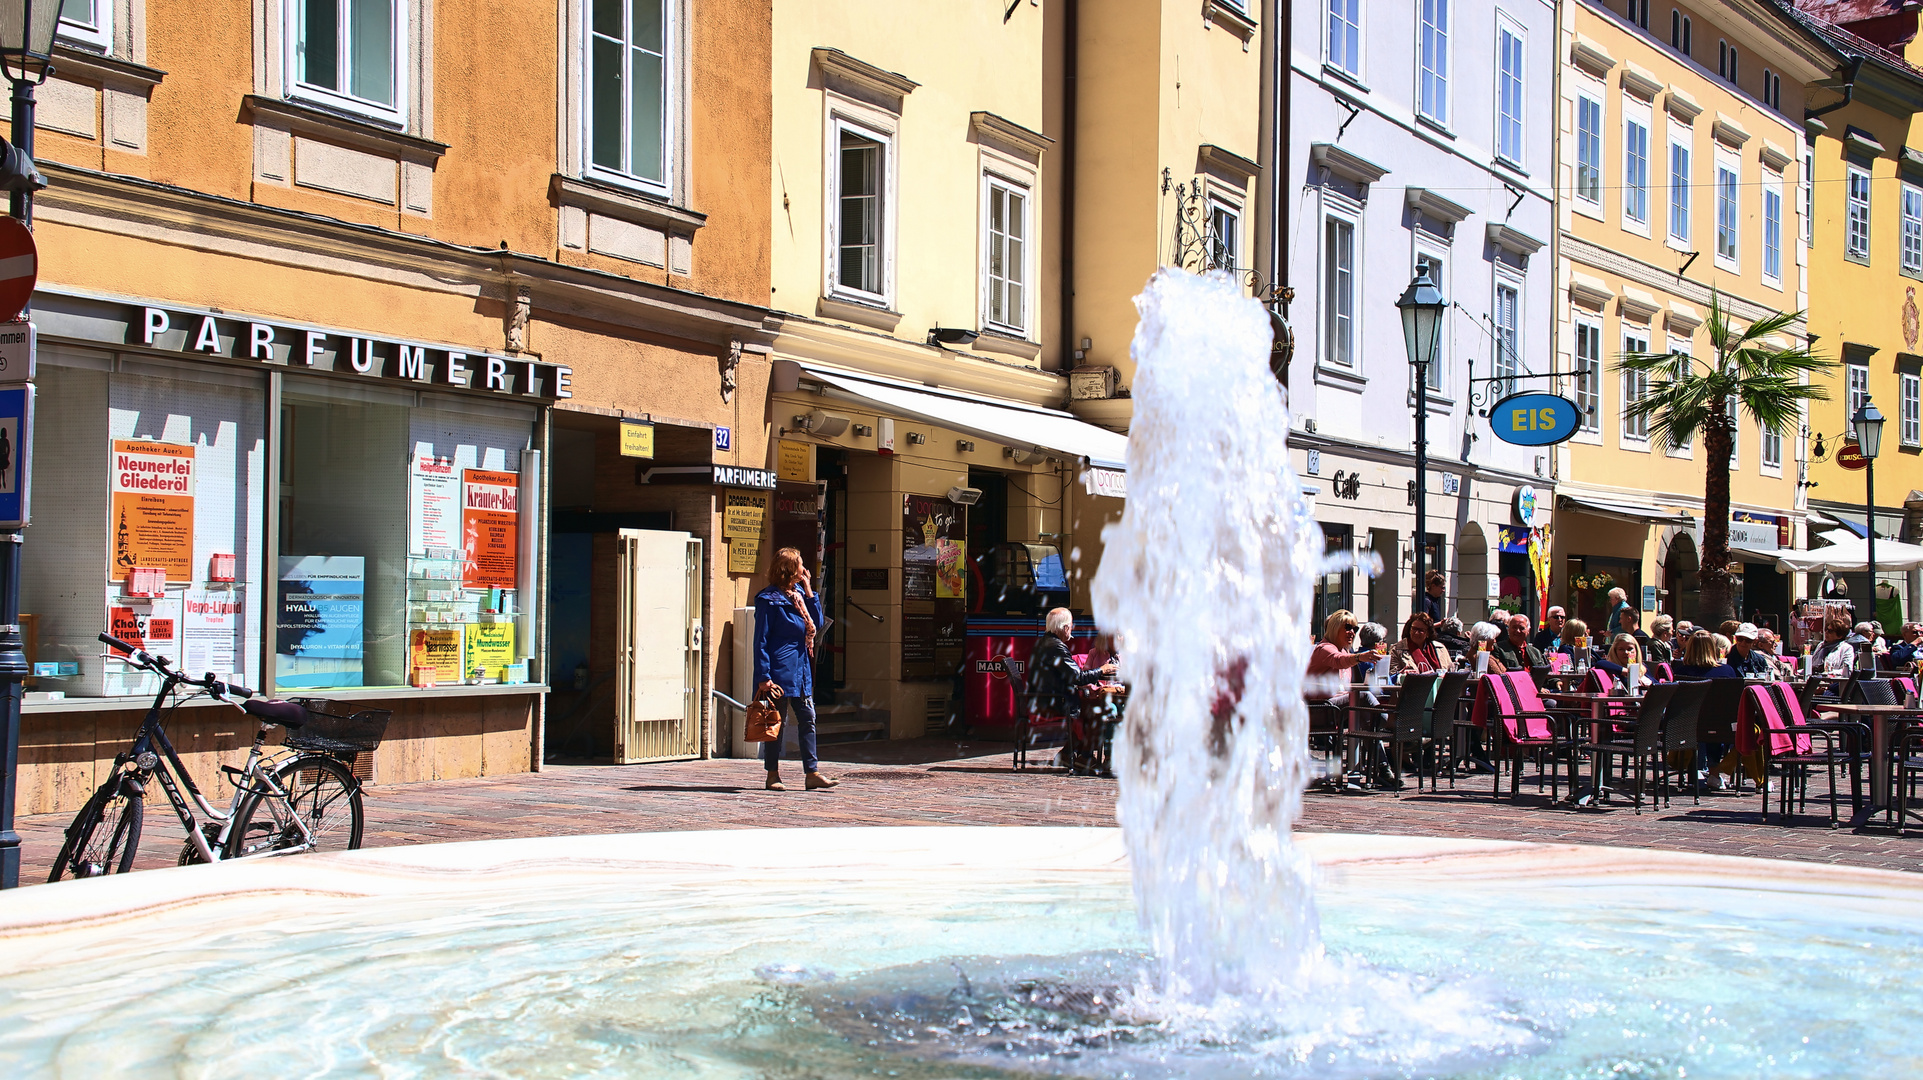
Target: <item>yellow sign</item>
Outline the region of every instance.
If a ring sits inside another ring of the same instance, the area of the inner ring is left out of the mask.
[[[620,427],[620,454],[624,456],[644,458],[654,458],[654,427],[650,424],[627,422],[621,422]]]
[[[477,670],[485,678],[502,678],[502,669],[515,662],[515,625],[511,622],[493,623],[471,623],[466,625],[466,668],[471,674]]]
[[[732,574],[752,574],[757,570],[759,560],[760,538],[756,537],[735,537],[728,540],[728,572]]]
[[[814,447],[809,444],[778,440],[777,453],[777,478],[784,481],[814,482]]]
[[[462,653],[463,635],[459,629],[435,630],[415,629],[410,632],[410,654],[411,684],[417,686],[432,686],[438,684],[457,684],[463,681]]]
[[[752,538],[758,541],[763,531],[767,505],[766,497],[761,495],[729,492],[726,497],[726,504],[724,508],[723,537],[732,538]]]

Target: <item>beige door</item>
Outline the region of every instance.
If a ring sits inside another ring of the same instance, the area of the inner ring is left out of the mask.
[[[702,540],[680,531],[620,530],[619,580],[621,589],[617,644],[617,756],[625,763],[693,758],[700,756],[703,695],[702,634],[704,564]]]

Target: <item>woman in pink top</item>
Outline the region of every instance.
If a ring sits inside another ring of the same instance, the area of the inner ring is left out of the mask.
[[[1329,682],[1347,682],[1347,674],[1357,663],[1380,658],[1382,651],[1374,650],[1359,653],[1347,651],[1353,642],[1359,623],[1355,615],[1346,609],[1334,612],[1327,618],[1322,641],[1316,645],[1309,660],[1306,674],[1312,680],[1320,679]],[[1310,700],[1325,700],[1332,704],[1343,705],[1349,700],[1346,691],[1326,696],[1313,688],[1308,695]]]

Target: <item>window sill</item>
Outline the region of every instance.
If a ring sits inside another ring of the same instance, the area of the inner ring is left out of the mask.
[[[1604,445],[1600,431],[1579,431],[1571,436],[1569,442],[1577,444],[1599,446]]]
[[[1499,155],[1492,158],[1493,165],[1519,178],[1528,178],[1531,174],[1521,164]]]
[[[1257,23],[1249,13],[1229,0],[1207,0],[1204,11],[1205,25],[1220,25],[1241,39],[1245,52],[1257,29]]]
[[[1625,437],[1619,440],[1619,450],[1647,454],[1652,453],[1650,444],[1645,440],[1641,440]]]
[[[1042,350],[1041,344],[1009,331],[984,325],[979,331],[979,338],[972,344],[975,351],[995,353],[1017,357],[1030,361],[1038,360]]]
[[[825,295],[818,299],[817,313],[819,317],[836,319],[892,333],[902,318],[901,313],[871,301]]]
[[[1425,114],[1417,113],[1415,118],[1418,125],[1428,132],[1452,141],[1456,140],[1458,136],[1446,126],[1446,122],[1432,118]]]
[[[1365,376],[1341,368],[1318,364],[1313,371],[1316,383],[1335,387],[1359,393],[1366,387],[1368,380]]]
[[[633,223],[689,235],[706,225],[707,215],[674,206],[665,201],[628,190],[604,181],[553,174],[550,181],[550,198],[554,205],[576,207],[595,213]]]
[[[1360,77],[1332,64],[1325,61],[1322,69],[1325,76],[1332,77],[1337,80],[1364,93],[1370,93],[1370,87],[1362,81]]]
[[[362,701],[401,698],[499,696],[549,693],[549,688],[544,684],[529,683],[517,685],[496,684],[473,686],[466,685],[430,688],[397,687],[377,688],[281,688],[275,692],[285,697],[315,697],[346,701]],[[153,695],[140,696],[73,698],[59,701],[22,703],[22,714],[134,711],[143,712],[152,705]],[[180,704],[181,708],[230,708],[224,703],[203,699]]]
[[[161,70],[111,57],[75,44],[60,41],[54,48],[54,72],[57,77],[97,82],[108,89],[144,95],[162,83],[167,73]]]
[[[1647,239],[1651,236],[1650,230],[1647,223],[1638,223],[1626,218],[1620,226],[1623,232]]]
[[[1741,275],[1740,262],[1726,259],[1720,256],[1715,256],[1713,261],[1716,267],[1734,274]]]
[[[1600,202],[1590,202],[1578,197],[1570,199],[1571,209],[1576,213],[1600,222],[1606,222],[1604,210]]]
[[[1783,291],[1784,287],[1781,279],[1765,276],[1760,279],[1763,286],[1779,292]]]
[[[243,105],[258,125],[286,131],[292,134],[322,139],[383,156],[417,164],[432,165],[445,155],[449,145],[388,128],[366,118],[357,117],[309,104],[251,94],[243,97]]]
[[[1861,256],[1852,254],[1845,252],[1844,259],[1848,262],[1864,266],[1871,266],[1871,259],[1866,255]]]
[[[1899,268],[1899,274],[1904,277],[1910,278],[1914,280],[1923,280],[1923,268],[1911,269]]]

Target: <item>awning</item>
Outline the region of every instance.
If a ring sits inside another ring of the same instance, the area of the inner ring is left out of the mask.
[[[1826,547],[1805,551],[1784,551],[1777,562],[1778,569],[1784,572],[1863,572],[1868,566],[1867,539],[1854,539]],[[1876,551],[1876,567],[1879,572],[1897,572],[1923,568],[1923,547],[1886,540],[1879,540]]]
[[[1694,526],[1695,520],[1691,514],[1678,511],[1669,511],[1659,508],[1558,493],[1559,504],[1581,512],[1633,522],[1675,525],[1687,528]]]
[[[1123,470],[1126,464],[1127,436],[1082,421],[1063,411],[930,388],[916,388],[803,364],[804,375],[885,412],[914,417],[937,425],[1017,447],[1034,448],[1101,469]]]

